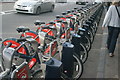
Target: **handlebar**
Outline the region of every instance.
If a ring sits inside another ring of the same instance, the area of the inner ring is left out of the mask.
[[[46,27],[42,27],[42,29],[55,29],[49,26],[44,26]]]
[[[49,41],[53,41],[53,39],[57,39],[52,36],[48,35],[46,35],[46,39],[51,40]]]
[[[18,56],[19,58],[30,59],[31,59],[31,57],[27,55],[20,53],[18,53],[17,49],[18,51],[19,47],[20,49],[23,44],[22,44],[16,49],[15,50],[14,56]],[[17,39],[17,41],[21,42],[22,41],[26,41],[26,39],[24,38],[22,39]],[[9,42],[7,46],[5,47],[7,48],[11,46],[13,44]]]
[[[56,23],[52,21],[48,23],[54,25]]]
[[[36,25],[41,25],[46,23],[44,22],[40,22],[39,20],[33,23]]]
[[[16,42],[23,42],[27,41],[28,38],[33,38],[30,36],[26,36],[28,37],[24,37],[16,40],[18,41]]]
[[[73,18],[71,16],[67,16],[66,18]]]
[[[21,38],[16,40],[18,41],[16,42],[22,42],[26,41],[26,38]]]
[[[5,47],[7,48],[11,46],[13,44],[9,42],[7,46]]]
[[[17,53],[14,53],[14,55],[20,58],[26,59],[27,60],[32,59],[32,56],[24,55],[26,54],[19,53],[15,52]]]

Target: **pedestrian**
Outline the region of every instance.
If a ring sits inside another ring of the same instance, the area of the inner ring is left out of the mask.
[[[109,2],[104,2],[104,6],[103,6],[106,12],[107,11],[108,11],[109,8],[108,3]]]
[[[106,44],[106,48],[107,47],[109,52],[109,56],[112,57],[114,56],[114,52],[116,45],[117,40],[120,32],[120,1],[118,2],[114,2],[116,1],[112,2],[112,4],[109,8],[106,14],[103,22],[102,29],[104,30],[105,27],[108,27],[108,36]]]

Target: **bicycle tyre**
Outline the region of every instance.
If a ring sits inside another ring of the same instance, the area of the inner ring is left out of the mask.
[[[94,30],[93,26],[91,26],[91,31],[92,29],[93,36],[95,36],[95,28]]]
[[[43,78],[41,72],[42,74],[42,70],[40,69],[36,70],[34,73],[33,71],[32,78],[33,76],[32,80],[41,79]]]
[[[83,64],[81,60],[80,60],[78,55],[75,53],[73,55],[74,60],[74,64],[73,75],[73,79],[79,79],[81,76],[83,72]],[[77,75],[76,73],[77,71]],[[77,64],[77,65],[76,66],[76,64]]]
[[[90,38],[88,36],[84,36],[87,41],[86,45],[85,43],[88,53],[90,51],[92,44]]]
[[[93,25],[95,29],[95,34],[97,31],[97,27],[98,29],[97,25],[98,27],[96,20]]]
[[[84,44],[83,43],[79,43],[81,47],[80,53],[77,53],[77,54],[82,61],[82,63],[85,63],[87,61],[88,57],[88,52]]]
[[[88,35],[90,38],[92,44],[94,39],[93,33],[89,30],[88,31]]]

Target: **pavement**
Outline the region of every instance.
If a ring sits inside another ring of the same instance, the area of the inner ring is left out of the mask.
[[[105,45],[107,38],[107,29],[106,27],[104,31],[102,31],[101,25],[102,27],[103,20],[106,12],[104,11],[100,21],[100,23],[98,27],[98,31],[97,32],[93,43],[92,48],[89,53],[89,56],[87,61],[84,65],[84,71],[82,77],[83,80],[84,80],[84,78],[92,80],[100,79],[101,80],[120,80],[120,75],[119,71],[120,71],[119,69],[120,63],[119,64],[120,60],[120,54],[117,53],[120,53],[120,36],[119,38],[116,46],[115,55],[114,57],[109,57],[108,55],[108,51],[105,46]]]
[[[4,3],[0,3],[0,8],[1,8],[0,12],[9,11],[13,11],[14,3],[15,2],[2,2]]]
[[[120,64],[119,61],[120,63],[120,54],[117,53],[120,53],[120,38],[119,38],[117,43],[115,52],[115,56],[111,58],[111,57],[108,56],[108,51],[105,47],[105,43],[107,39],[107,29],[106,27],[104,31],[103,32],[101,28],[104,17],[106,12],[104,11],[102,16],[101,19],[99,26],[98,25],[98,30],[95,37],[94,41],[92,45],[92,49],[90,50],[88,59],[84,65],[84,71],[82,77],[83,80],[85,79],[96,80],[96,78],[102,80],[106,79],[109,80],[118,80],[120,77],[120,72],[119,68]],[[57,12],[58,7],[55,12],[53,13],[55,14],[49,13],[48,13],[42,14],[40,16],[35,16],[27,15],[25,13],[25,16],[22,14],[18,14],[4,15],[2,20],[3,22],[3,28],[4,30],[5,26],[9,26],[6,24],[17,26],[15,25],[19,25],[15,21],[17,21],[18,18],[19,20],[19,24],[21,23],[21,25],[26,24],[27,24],[29,23],[24,21],[23,20],[26,15],[29,19],[24,19],[27,21],[34,17],[36,19],[38,19],[38,17],[41,19],[44,19],[42,16],[46,16],[45,20],[46,19],[48,19],[48,14],[49,14],[49,17],[52,21],[53,17],[50,18],[50,15],[52,16],[59,13],[58,10]],[[0,3],[0,10],[1,10],[0,12],[4,12],[8,11],[8,12],[13,10],[13,7],[14,3]],[[12,17],[15,18],[16,16],[16,18],[14,22],[16,23],[12,23],[11,21],[7,22],[7,18],[12,19]],[[9,28],[9,31],[13,31],[14,30],[10,30],[14,28]],[[30,23],[31,23],[35,20],[33,18]],[[6,22],[6,23],[4,22],[5,20]],[[61,5],[60,3],[59,5]],[[18,17],[19,16],[21,17]],[[23,24],[22,22],[23,21]],[[15,32],[14,33],[15,35]]]

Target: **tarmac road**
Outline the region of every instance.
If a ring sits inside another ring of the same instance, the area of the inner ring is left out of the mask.
[[[54,20],[56,15],[61,15],[61,12],[67,12],[65,11],[70,10],[74,8],[75,7],[82,7],[78,5],[77,5],[74,3],[67,3],[61,4],[57,3],[55,7],[55,10],[53,12],[49,12],[43,13],[39,15],[25,14],[19,14],[15,12],[13,12],[7,13],[2,15],[2,36],[3,38],[10,37],[14,37],[16,34],[16,27],[21,26],[25,26],[29,27],[29,28],[34,30],[34,24],[32,24],[36,21],[34,20],[38,20],[46,22],[46,23],[52,20]],[[6,8],[10,6],[11,8],[11,5],[7,6]],[[5,8],[4,5],[3,8]]]

